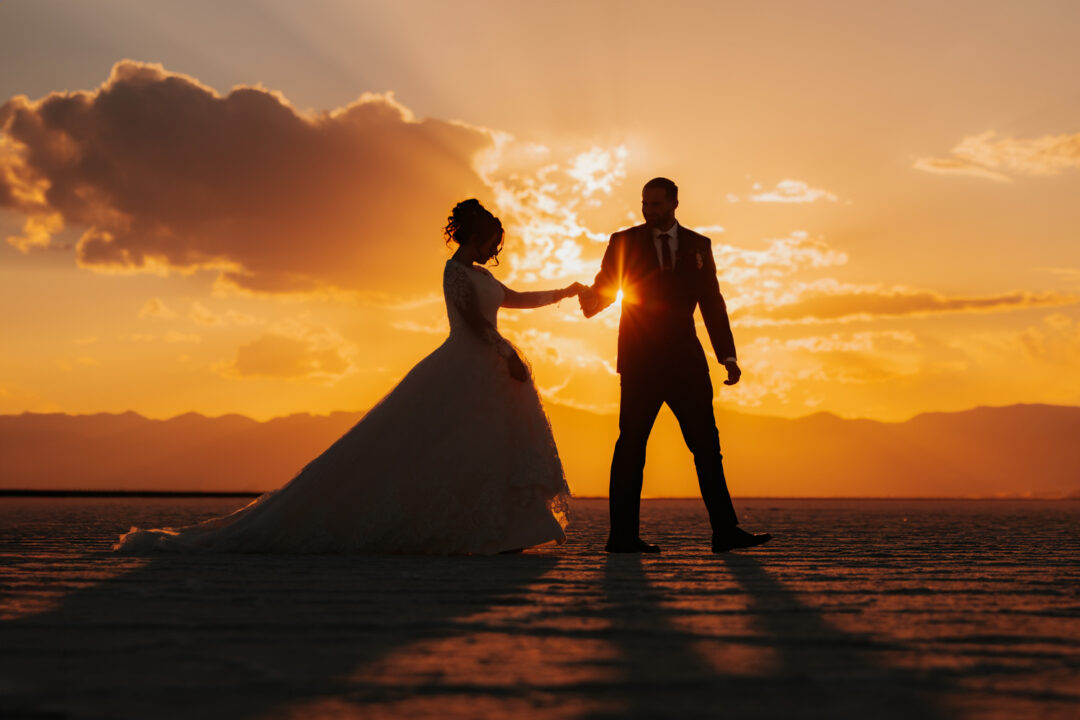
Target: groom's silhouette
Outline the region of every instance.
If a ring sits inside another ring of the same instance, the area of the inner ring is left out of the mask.
[[[768,534],[752,535],[740,529],[726,484],[712,406],[713,391],[706,358],[695,329],[694,308],[699,306],[716,355],[727,369],[727,385],[738,383],[741,373],[725,304],[719,290],[710,239],[678,225],[673,214],[678,205],[677,186],[667,178],[654,178],[642,190],[644,224],[612,234],[593,286],[578,296],[584,315],[591,317],[615,301],[619,289],[623,294],[618,341],[617,369],[621,376],[620,433],[613,456],[609,493],[611,532],[606,549],[610,552],[660,552],[639,538],[639,509],[648,437],[661,406],[666,402],[678,420],[687,445],[693,454],[700,487],[713,530],[712,548],[715,553],[760,544],[771,538]]]

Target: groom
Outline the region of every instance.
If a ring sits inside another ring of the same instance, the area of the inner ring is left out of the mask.
[[[639,509],[648,437],[661,406],[666,402],[679,422],[686,443],[693,454],[700,487],[712,527],[712,551],[716,553],[763,544],[772,537],[768,534],[751,534],[739,528],[723,472],[718,434],[712,408],[713,391],[707,361],[695,329],[694,310],[698,305],[717,357],[727,369],[726,385],[735,385],[741,376],[726,307],[719,290],[710,240],[677,224],[674,213],[678,205],[678,187],[668,178],[653,178],[642,190],[642,213],[646,223],[612,235],[593,285],[578,296],[582,311],[588,319],[611,304],[621,288],[623,295],[619,332],[617,369],[621,377],[619,436],[612,461],[609,494],[611,533],[605,550],[616,553],[657,553],[661,549],[639,538]]]

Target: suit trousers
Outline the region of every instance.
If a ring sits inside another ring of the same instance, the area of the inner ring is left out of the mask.
[[[738,524],[724,474],[718,434],[712,405],[713,387],[707,370],[686,372],[681,368],[674,367],[657,371],[625,370],[621,373],[620,430],[612,461],[609,492],[609,504],[612,539],[628,540],[638,537],[640,504],[647,441],[660,408],[666,402],[679,423],[683,437],[694,458],[700,489],[714,532],[722,531]]]

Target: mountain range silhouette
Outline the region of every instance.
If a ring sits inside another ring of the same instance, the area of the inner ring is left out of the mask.
[[[1018,405],[998,408],[983,407],[960,412],[922,414],[904,422],[891,423],[819,413],[794,420],[716,410],[730,488],[737,497],[995,497],[1080,498],[1080,406]],[[364,413],[338,412],[325,416],[296,414],[260,422],[236,413],[213,418],[191,412],[164,420],[149,419],[132,411],[119,414],[40,414],[0,415],[0,489],[237,492],[260,492],[279,487],[357,421]],[[612,448],[617,434],[617,417],[549,403],[548,408],[571,489],[577,496],[605,496]],[[698,497],[692,459],[682,442],[675,420],[664,410],[649,444],[645,497]]]

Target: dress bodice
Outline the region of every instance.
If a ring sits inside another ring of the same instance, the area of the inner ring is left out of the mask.
[[[465,320],[462,310],[469,302],[474,302],[479,313],[493,328],[497,327],[497,314],[504,297],[505,291],[501,283],[493,277],[487,269],[477,266],[468,267],[452,259],[447,261],[444,273],[444,297],[446,304],[451,336],[461,332],[476,333]]]

